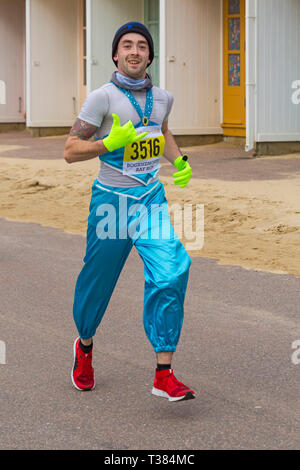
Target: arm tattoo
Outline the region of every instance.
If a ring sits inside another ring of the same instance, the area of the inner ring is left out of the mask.
[[[93,136],[98,128],[95,126],[79,119],[80,118],[77,118],[70,132],[70,136],[76,136],[83,140],[87,140],[92,136]]]

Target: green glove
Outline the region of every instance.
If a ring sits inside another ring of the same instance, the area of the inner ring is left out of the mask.
[[[192,175],[192,170],[188,162],[187,161],[188,158],[185,154],[184,156],[180,156],[175,159],[174,164],[174,165],[179,171],[173,174],[174,182],[175,185],[180,185],[180,187],[185,187],[188,183]]]
[[[136,130],[130,120],[122,126],[120,124],[120,120],[118,115],[113,113],[112,115],[113,119],[113,124],[110,132],[108,136],[103,139],[103,143],[108,150],[110,152],[142,139],[147,135],[147,132],[141,133],[143,134],[138,135]]]

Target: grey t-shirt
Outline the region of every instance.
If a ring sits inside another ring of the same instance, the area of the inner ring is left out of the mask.
[[[108,83],[90,93],[84,102],[78,118],[97,127],[95,137],[102,139],[109,134],[113,122],[112,113],[116,113],[119,116],[121,125],[125,124],[130,119],[135,126],[140,120],[139,115],[126,96],[112,83]],[[153,86],[152,90],[153,94],[153,109],[150,119],[160,125],[167,120],[171,110],[173,102],[173,97],[170,92]],[[135,179],[121,173],[101,161],[101,165],[98,177],[99,182],[109,186],[124,187],[130,187],[144,185]],[[131,91],[143,111],[145,108],[146,94],[145,90]],[[158,175],[152,181],[158,179]]]

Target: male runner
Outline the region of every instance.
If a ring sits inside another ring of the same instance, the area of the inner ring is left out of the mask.
[[[83,267],[76,282],[73,313],[79,336],[74,343],[74,363],[71,375],[73,385],[80,390],[90,390],[95,387],[94,370],[92,366],[92,340],[104,314],[121,271],[133,245],[135,246],[144,263],[145,285],[143,319],[146,334],[157,356],[157,364],[152,393],[175,402],[194,398],[194,391],[176,379],[171,366],[172,355],[179,340],[183,318],[183,306],[191,260],[174,231],[169,218],[163,185],[158,178],[160,159],[163,155],[178,169],[173,175],[175,184],[185,187],[193,173],[186,157],[182,155],[168,127],[168,117],[174,100],[170,93],[152,85],[151,78],[146,72],[154,57],[153,39],[147,28],[142,23],[128,22],[116,32],[112,46],[112,58],[117,68],[112,77],[111,82],[93,91],[86,99],[70,133],[65,146],[64,158],[69,163],[91,159],[99,156],[101,163],[99,174],[93,185],[88,222],[86,254]],[[108,205],[116,209],[113,215],[117,214],[111,235],[102,221],[110,222],[114,219],[102,209]],[[139,232],[136,225],[137,206],[142,214],[139,218]],[[156,211],[160,211],[160,216],[155,218]],[[163,237],[162,232],[170,235]],[[89,140],[94,135],[95,141]],[[136,231],[129,230],[136,226]]]

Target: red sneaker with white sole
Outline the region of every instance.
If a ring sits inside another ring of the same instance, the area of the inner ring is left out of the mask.
[[[155,377],[152,392],[154,395],[166,398],[170,401],[178,401],[191,399],[195,398],[195,392],[176,379],[173,372],[173,369],[166,369],[168,370],[155,371]]]
[[[79,336],[74,342],[73,348],[74,358],[74,362],[72,370],[71,375],[72,382],[75,388],[81,391],[86,391],[91,390],[95,387],[94,370],[92,366],[92,349],[89,353],[84,353],[80,347],[79,341],[80,341]]]

